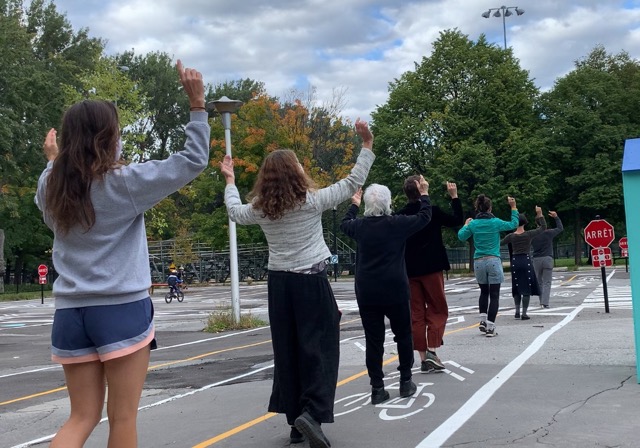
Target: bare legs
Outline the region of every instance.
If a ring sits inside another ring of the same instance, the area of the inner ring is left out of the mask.
[[[50,448],[82,448],[84,444],[101,418],[105,394],[105,382],[102,362],[97,361],[83,363],[63,365],[71,406],[70,417],[58,432],[50,444]]]
[[[105,396],[105,377],[109,386],[107,406],[107,413],[110,426],[108,448],[137,448],[137,434],[136,423],[137,411],[148,367],[150,350],[148,346],[129,355],[102,363],[97,361],[75,364],[68,364],[63,366],[71,404],[70,417],[51,442],[50,448],[82,448],[101,418]]]

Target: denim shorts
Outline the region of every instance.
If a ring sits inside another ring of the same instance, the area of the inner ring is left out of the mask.
[[[142,300],[118,305],[106,305],[59,309],[55,311],[52,332],[52,361],[62,364],[69,364],[96,361],[107,361],[128,355],[150,345],[152,350],[157,348],[153,318],[154,311],[151,299],[148,297]]]
[[[502,262],[499,257],[484,257],[474,260],[474,270],[476,279],[479,284],[501,284],[504,280],[504,276]]]

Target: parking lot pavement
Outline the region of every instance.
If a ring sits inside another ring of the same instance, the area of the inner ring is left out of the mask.
[[[343,315],[340,371],[335,408],[336,422],[322,426],[334,447],[537,446],[541,444],[566,447],[637,446],[638,429],[632,417],[640,396],[636,375],[629,277],[623,272],[614,272],[608,284],[611,313],[605,313],[599,271],[555,273],[550,309],[532,309],[530,321],[515,320],[508,285],[503,285],[500,313],[497,322],[499,337],[485,339],[477,329],[477,289],[470,279],[458,278],[447,281],[450,316],[443,348],[438,353],[448,368],[442,373],[413,375],[419,391],[405,400],[397,397],[397,362],[392,334],[388,334],[385,360],[386,384],[392,399],[377,406],[370,405],[368,379],[364,366],[364,339],[350,282],[332,283]],[[154,296],[160,349],[154,352],[139,415],[140,447],[289,447],[285,417],[268,413],[266,407],[271,388],[272,358],[268,328],[212,335],[200,332],[209,312],[228,303],[228,288],[192,289],[181,304],[165,304],[161,294]],[[47,318],[53,310],[26,303],[1,303],[0,308],[0,405],[1,447],[44,446],[68,414],[68,402],[61,370],[48,362]],[[266,289],[261,285],[242,288],[241,298],[258,316],[266,311]],[[104,422],[97,427],[86,447],[104,447],[108,428]]]

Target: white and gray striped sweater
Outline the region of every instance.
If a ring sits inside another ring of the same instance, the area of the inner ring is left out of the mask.
[[[325,188],[307,192],[306,202],[300,207],[288,212],[281,219],[273,220],[262,216],[261,210],[254,210],[251,204],[242,204],[236,185],[228,184],[225,189],[225,202],[231,220],[241,225],[256,224],[260,225],[266,237],[269,248],[268,269],[278,271],[301,270],[329,257],[331,253],[324,240],[321,219],[323,211],[330,209],[350,198],[365,181],[375,158],[371,150],[363,148],[358,157],[356,163],[347,177]]]

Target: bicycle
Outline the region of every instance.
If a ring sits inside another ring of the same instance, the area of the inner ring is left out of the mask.
[[[172,287],[170,287],[170,291],[166,293],[165,298],[165,302],[167,303],[171,303],[174,298],[176,298],[178,302],[182,302],[184,299],[184,294],[180,289]]]

